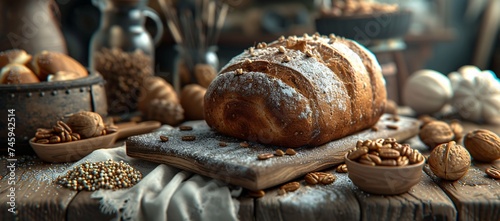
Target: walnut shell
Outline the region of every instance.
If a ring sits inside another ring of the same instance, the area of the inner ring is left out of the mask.
[[[81,111],[70,116],[66,124],[71,128],[73,132],[80,134],[82,139],[87,138],[93,137],[101,135],[102,131],[106,128],[102,118],[98,113],[85,111]]]
[[[450,141],[450,142],[441,144],[435,147],[432,151],[428,159],[428,163],[433,173],[437,176],[443,179],[450,180],[457,180],[464,176],[468,171],[471,164],[471,158],[469,152],[465,148],[460,145],[457,145],[455,141]]]
[[[438,145],[444,143],[446,143],[454,139],[454,133],[448,123],[441,121],[431,121],[423,126],[419,132],[419,136],[420,140],[430,148],[433,149]]]
[[[464,146],[470,153],[475,160],[486,162],[491,162],[495,160],[500,158],[500,140],[499,136],[492,132],[488,130],[483,129],[480,129],[469,132],[464,138]]]

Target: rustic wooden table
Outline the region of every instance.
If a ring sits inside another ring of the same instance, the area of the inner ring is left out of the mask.
[[[279,196],[276,188],[267,189],[265,197],[259,198],[252,198],[244,194],[240,197],[240,208],[239,213],[241,220],[399,220],[500,220],[500,180],[495,180],[487,177],[484,171],[490,164],[474,162],[466,176],[455,182],[445,181],[435,177],[426,164],[422,173],[423,179],[407,193],[394,196],[388,196],[368,194],[357,188],[346,175],[330,171],[337,176],[337,180],[332,184],[325,186],[306,186],[303,180],[298,180],[304,184],[298,191]],[[108,220],[114,218],[113,214],[107,215],[100,212],[99,201],[90,198],[91,192],[83,191],[76,192],[61,187],[50,181],[55,179],[54,175],[70,166],[72,164],[46,164],[37,159],[30,156],[18,157],[15,180],[16,184],[15,206],[18,211],[17,217],[8,211],[9,205],[9,163],[4,156],[0,159],[0,220],[79,220]],[[465,131],[469,131],[476,128],[485,128],[500,134],[500,127],[487,126],[464,123]],[[429,153],[427,149],[416,136],[406,141],[411,144],[413,148],[419,149],[425,154]],[[492,163],[500,168],[500,159]]]

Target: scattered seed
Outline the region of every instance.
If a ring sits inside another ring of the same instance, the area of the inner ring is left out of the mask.
[[[191,135],[185,135],[187,136],[183,136],[181,137],[182,141],[193,141],[197,138],[195,136]]]
[[[275,152],[275,155],[278,156],[284,156],[285,155],[285,151],[284,153],[281,149],[277,149]]]
[[[265,196],[265,191],[263,190],[259,190],[255,191],[249,190],[248,193],[249,196],[255,198],[260,198],[264,196]]]
[[[241,142],[240,145],[241,147],[248,148],[250,146],[248,142],[244,141],[245,142]]]
[[[296,151],[293,149],[289,148],[284,152],[288,155],[296,155]]]
[[[274,157],[274,154],[270,153],[262,153],[264,154],[259,154],[258,157],[259,160],[266,160],[271,158]]]
[[[163,142],[165,142],[169,141],[169,137],[161,135],[160,136],[160,140]]]
[[[400,128],[396,125],[386,125],[386,128],[389,129],[393,130],[397,130]]]
[[[194,129],[190,126],[182,125],[183,126],[179,126],[179,130],[184,131],[190,131]]]

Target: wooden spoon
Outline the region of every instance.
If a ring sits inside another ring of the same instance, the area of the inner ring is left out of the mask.
[[[34,142],[34,138],[31,139],[29,143],[39,158],[47,162],[54,162],[58,163],[63,162],[71,162],[76,161],[86,156],[96,149],[107,148],[113,147],[116,141],[117,140],[131,136],[150,132],[160,127],[161,123],[157,121],[146,121],[140,123],[130,122],[117,124],[117,132],[106,135],[76,141],[53,144],[42,144]]]

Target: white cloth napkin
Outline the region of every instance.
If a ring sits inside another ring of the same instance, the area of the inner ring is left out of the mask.
[[[239,201],[235,198],[241,194],[241,188],[232,188],[228,185],[220,181],[162,164],[158,164],[132,158],[127,156],[124,145],[116,148],[97,150],[74,164],[76,166],[86,161],[91,162],[103,161],[110,159],[117,161],[123,160],[142,172],[143,178],[139,183],[129,189],[109,190],[100,189],[92,194],[92,198],[100,199],[101,211],[106,214],[117,214],[114,220],[151,220],[155,221],[174,220],[238,220]]]

